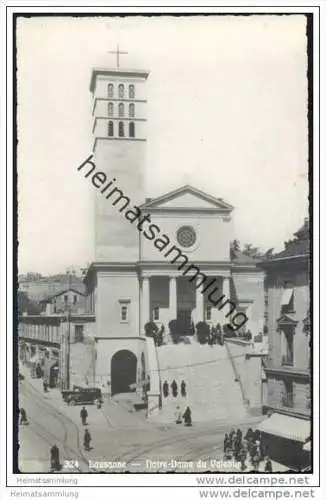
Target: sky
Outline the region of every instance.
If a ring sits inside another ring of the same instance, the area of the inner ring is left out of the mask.
[[[121,56],[121,68],[137,68],[151,71],[147,83],[148,132],[145,171],[145,189],[147,197],[155,197],[188,183],[234,206],[233,214],[235,238],[266,250],[272,247],[281,251],[283,245],[302,224],[308,213],[307,69],[305,16],[154,16],[103,17],[95,16],[82,18],[62,17],[19,18],[17,30],[18,70],[18,133],[19,273],[40,272],[45,275],[65,271],[68,266],[83,266],[93,259],[93,187],[77,172],[77,168],[92,152],[92,98],[89,89],[92,67],[115,68],[115,57],[107,52],[120,45],[120,50],[128,51],[128,55]]]

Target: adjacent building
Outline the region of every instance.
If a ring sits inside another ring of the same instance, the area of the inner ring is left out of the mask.
[[[67,288],[68,284],[81,293],[85,292],[85,287],[81,278],[74,274],[69,275],[65,274],[59,274],[45,277],[37,273],[28,273],[25,275],[19,275],[18,278],[19,291],[23,292],[27,295],[28,299],[37,302],[39,302],[49,296],[60,292]]]
[[[266,273],[265,283],[267,295],[269,354],[265,367],[268,385],[267,396],[264,407],[266,413],[270,415],[268,419],[263,422],[261,429],[266,435],[268,442],[268,453],[275,459],[295,468],[301,468],[309,462],[309,457],[311,430],[311,345],[312,335],[310,321],[310,251],[308,218],[303,225],[294,235],[294,239],[285,244],[285,249],[261,264]]]

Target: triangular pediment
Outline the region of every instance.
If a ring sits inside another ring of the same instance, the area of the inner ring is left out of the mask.
[[[166,210],[189,210],[193,209],[200,210],[205,210],[228,213],[232,211],[233,207],[221,199],[220,198],[216,198],[201,191],[189,185],[187,185],[180,188],[153,199],[147,200],[145,204],[142,205],[141,209]]]

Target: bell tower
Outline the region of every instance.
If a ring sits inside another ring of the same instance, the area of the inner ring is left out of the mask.
[[[124,216],[124,212],[144,202],[144,170],[146,139],[146,81],[150,72],[140,70],[120,69],[117,59],[117,69],[93,69],[91,79],[90,88],[93,98],[93,159],[97,170],[105,173],[108,181],[112,180],[112,189],[117,188],[109,200],[99,192],[95,192],[95,262],[106,262],[119,263],[134,262],[138,260],[139,250],[139,235],[135,224],[131,224]]]

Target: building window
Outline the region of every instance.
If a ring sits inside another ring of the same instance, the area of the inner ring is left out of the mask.
[[[289,380],[284,380],[284,391],[281,396],[281,406],[289,408],[293,408],[294,404],[293,387],[293,381]]]
[[[78,343],[82,343],[84,340],[84,325],[75,325],[75,342]]]
[[[111,136],[111,138],[114,134],[114,126],[112,121],[109,121],[108,126],[108,136]]]
[[[124,137],[124,124],[123,122],[119,122],[119,137]]]
[[[73,304],[75,305],[77,302],[77,297],[76,293],[73,297]]]
[[[159,307],[154,307],[153,313],[153,317],[154,321],[159,321]]]
[[[282,298],[281,303],[281,314],[286,314],[293,313],[294,311],[294,292],[293,285],[289,284],[290,283],[285,283],[284,285],[285,287]]]
[[[212,319],[212,307],[209,305],[207,305],[206,310],[206,320],[209,321]]]
[[[129,310],[128,312],[128,306],[127,304],[123,304],[121,305],[120,316],[121,322],[128,322],[129,318],[128,317]]]
[[[111,98],[114,96],[114,91],[113,84],[108,84],[108,97]]]
[[[119,117],[124,117],[124,105],[125,104],[121,103],[119,105]]]
[[[135,115],[135,106],[132,102],[130,105],[129,103],[129,117],[134,117]]]
[[[129,125],[129,137],[133,137],[131,138],[135,137],[135,126],[134,122],[130,122]]]
[[[114,103],[110,102],[108,104],[108,114],[109,116],[113,116],[113,104]]]
[[[119,99],[123,99],[124,97],[124,86],[125,85],[121,84],[119,86]]]
[[[65,294],[64,297],[64,303],[67,304],[68,302],[68,295]]]
[[[284,332],[285,346],[286,353],[282,357],[282,365],[285,366],[293,366],[294,359],[293,340],[293,333],[292,329],[289,331]]]
[[[133,84],[132,84],[130,85],[129,86],[129,98],[131,99],[135,98],[135,88]]]

